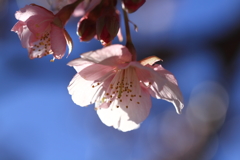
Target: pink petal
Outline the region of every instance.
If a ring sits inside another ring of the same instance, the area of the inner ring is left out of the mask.
[[[26,21],[26,23],[30,31],[37,36],[41,37],[41,36],[45,31],[48,28],[46,27],[50,27],[50,25],[53,19],[45,19],[47,18],[42,16],[36,15],[35,15],[31,17]]]
[[[54,16],[53,13],[42,7],[35,5],[27,5],[23,8],[22,8],[18,11],[17,11],[15,15],[16,19],[17,19],[24,22],[28,19],[29,19],[29,17],[36,15],[40,15],[46,18],[47,19],[53,19]]]
[[[27,48],[29,50],[31,46],[31,42],[30,40],[34,38],[31,38],[31,37],[35,37],[29,29],[28,28],[25,24],[25,23],[20,21],[18,22],[13,26],[12,31],[15,31],[17,33],[20,40],[23,48]],[[35,40],[37,39],[35,38],[34,39]]]
[[[71,81],[68,87],[69,94],[72,95],[72,99],[77,105],[84,106],[91,105],[89,104],[95,103],[96,99],[100,97],[103,91],[101,85],[96,85],[96,87],[91,87],[94,86],[93,81],[88,81],[84,79],[78,74],[76,74]]]
[[[31,34],[28,41],[29,41],[29,45],[32,46],[33,46],[35,42],[39,41],[39,38],[37,37],[33,34],[32,33],[29,29],[28,29]],[[27,26],[26,25],[26,27],[27,27]]]
[[[32,34],[25,24],[24,22],[19,21],[13,26],[12,31],[13,31],[17,33],[21,42],[22,46],[25,48],[29,48],[29,38],[31,35]]]
[[[166,70],[160,65],[156,65],[153,67],[149,66],[147,67],[143,66],[138,63],[132,63],[136,68],[137,66],[137,73],[139,77],[139,78],[148,89],[148,90],[151,95],[152,96],[156,98],[165,100],[171,102],[175,107],[177,113],[180,114],[184,106],[183,103],[183,99],[182,95],[175,78],[170,72]]]
[[[13,27],[11,30],[12,31],[16,32],[18,34],[22,34],[23,28],[23,26],[27,25],[23,22],[22,21],[18,21]]]
[[[83,69],[93,64],[96,64],[90,61],[85,60],[81,58],[76,58],[78,59],[75,59],[69,62],[67,65],[74,67],[74,69],[78,72],[79,72]]]
[[[111,45],[102,49],[101,49],[94,51],[88,52],[81,55],[81,58],[97,63],[100,63],[105,65],[116,66],[119,64],[123,64],[126,62],[132,61],[131,60],[131,54],[126,47],[118,44],[114,44],[116,45]]]
[[[50,39],[51,37],[51,48],[53,52],[55,58],[57,59],[61,59],[64,55],[66,51],[66,41],[64,36],[64,32],[63,29],[60,28],[54,25],[51,25],[52,29],[51,27]]]
[[[113,72],[113,68],[108,66],[106,66],[99,64],[94,64],[92,65],[91,65],[85,68],[78,73],[84,78],[84,79],[92,81],[97,80],[102,77],[108,73]]]

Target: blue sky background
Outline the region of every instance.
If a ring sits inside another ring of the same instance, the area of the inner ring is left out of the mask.
[[[132,26],[132,37],[138,53],[139,60],[151,55],[156,55],[164,60],[161,64],[176,76],[184,97],[185,107],[181,115],[177,115],[172,104],[161,100],[152,99],[153,105],[149,117],[144,121],[139,129],[125,133],[106,126],[100,121],[92,105],[85,108],[81,108],[73,103],[67,89],[69,83],[75,73],[74,69],[65,65],[71,60],[78,57],[82,53],[101,48],[100,43],[96,40],[86,43],[80,43],[76,34],[76,25],[79,18],[72,18],[68,23],[66,28],[74,40],[74,46],[72,54],[67,58],[57,60],[53,63],[48,61],[53,57],[49,56],[39,59],[30,60],[26,49],[22,48],[16,33],[10,31],[13,25],[17,22],[14,15],[18,9],[29,2],[23,1],[3,0],[0,9],[0,116],[0,160],[114,160],[200,160],[240,160],[240,149],[240,93],[240,74],[238,70],[240,66],[240,0],[169,0],[147,1],[142,8],[130,15],[130,19],[138,25],[138,32],[134,32]],[[119,43],[116,38],[113,43]]]

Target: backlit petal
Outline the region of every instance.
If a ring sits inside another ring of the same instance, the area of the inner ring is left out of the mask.
[[[81,55],[81,58],[91,61],[95,63],[100,63],[106,65],[115,66],[118,64],[120,64],[131,61],[131,54],[126,47],[125,47],[121,45],[117,44],[115,45],[111,45],[107,47],[103,48],[105,49],[101,49],[94,51],[88,52]]]
[[[100,97],[103,91],[101,85],[96,85],[98,86],[92,87],[94,86],[93,81],[88,81],[84,79],[78,74],[76,74],[71,81],[68,87],[69,94],[73,96],[72,97],[73,102],[77,104],[77,105],[84,106],[91,105],[89,104],[95,103],[96,99]]]
[[[154,68],[149,65],[146,67],[136,63],[132,63],[133,65],[137,67],[137,73],[140,79],[143,83],[148,89],[149,92],[153,97],[171,102],[175,107],[177,113],[180,114],[184,106],[183,103],[183,98],[179,88],[176,80],[172,73],[166,70],[160,65],[154,65]]]
[[[152,92],[152,96],[166,100],[174,104],[175,107],[178,114],[180,114],[182,109],[184,107],[182,94],[178,86],[177,81],[171,72],[170,72],[166,70],[160,65],[156,65],[155,64],[154,69],[156,72],[154,76],[155,80],[156,83],[150,87]],[[158,75],[164,75],[164,80],[165,78],[164,84],[162,83],[160,83],[160,78],[162,81],[163,77]]]
[[[29,39],[31,35],[31,33],[29,29],[27,27],[24,22],[19,21],[19,22],[16,23],[12,29],[12,31],[16,32],[18,34],[19,38],[21,41],[21,43],[24,48],[28,48],[29,46]]]
[[[21,21],[19,21],[13,26],[14,27],[10,30],[15,32],[19,35],[20,34],[22,34],[23,28],[23,26],[26,26],[26,23]]]
[[[141,98],[139,100],[139,104],[135,102],[134,104],[132,101],[124,101],[121,103],[116,98],[116,100],[112,102],[111,106],[107,109],[103,108],[97,110],[97,113],[102,122],[108,126],[112,126],[115,128],[125,132],[128,131],[138,128],[140,123],[145,120],[148,115],[150,111],[151,105],[151,101],[150,96],[148,92],[144,90],[142,90]]]
[[[17,19],[24,22],[29,19],[29,17],[36,15],[41,15],[41,16],[46,18],[47,19],[53,19],[54,16],[53,13],[42,7],[35,5],[27,5],[23,8],[22,8],[18,11],[17,11],[15,15],[16,19]]]
[[[52,19],[49,19],[49,20],[42,16],[35,15],[31,17],[26,21],[27,26],[32,33],[39,37],[41,37],[41,36],[45,31],[47,28],[48,26],[49,28],[52,21]]]
[[[99,64],[94,64],[92,65],[91,65],[85,68],[78,73],[84,78],[84,79],[92,81],[97,80],[108,73],[113,72],[113,68],[112,67]]]
[[[90,61],[85,60],[81,58],[76,58],[78,59],[75,59],[69,62],[67,65],[74,67],[74,68],[77,72],[81,72],[80,71],[88,66],[93,65],[91,64],[96,64]]]
[[[51,36],[51,48],[53,52],[55,58],[57,59],[61,59],[64,55],[66,51],[66,41],[64,36],[64,32],[63,29],[60,28],[54,25],[51,25],[52,28],[51,29],[50,38]]]

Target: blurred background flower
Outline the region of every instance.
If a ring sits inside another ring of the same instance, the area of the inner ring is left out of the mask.
[[[138,55],[138,60],[154,54],[164,60],[161,64],[165,68],[173,73],[177,79],[185,100],[185,107],[181,115],[177,115],[170,103],[159,100],[153,99],[153,106],[149,116],[139,129],[125,133],[116,130],[101,123],[93,107],[81,108],[73,103],[67,89],[68,84],[76,72],[70,67],[66,66],[67,62],[78,57],[81,53],[102,48],[101,44],[96,40],[86,43],[80,43],[76,31],[79,18],[73,17],[68,23],[66,27],[74,42],[73,53],[67,58],[50,63],[50,57],[39,59],[29,60],[27,50],[22,48],[17,35],[10,31],[16,20],[14,16],[15,12],[26,4],[33,3],[48,5],[45,1],[21,0],[0,0],[0,56],[0,160],[51,160],[55,159],[62,160],[68,159],[73,160],[81,159],[88,160],[124,160],[236,160],[240,160],[240,129],[239,125],[240,117],[240,73],[238,69],[240,65],[240,0],[169,0],[147,1],[139,10],[129,16],[132,21],[138,25],[139,32],[134,32],[132,27],[132,36]],[[122,31],[124,36],[124,28],[122,23]],[[118,43],[117,37],[113,43]]]

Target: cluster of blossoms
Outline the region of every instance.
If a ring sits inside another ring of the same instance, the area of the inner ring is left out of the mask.
[[[174,76],[160,65],[155,63],[161,60],[158,57],[152,56],[139,61],[136,60],[136,53],[132,42],[131,41],[127,13],[132,13],[138,10],[145,2],[145,0],[122,0],[122,5],[126,29],[127,45],[111,44],[112,41],[117,35],[121,41],[122,37],[120,30],[120,13],[116,8],[117,0],[52,0],[51,3],[54,3],[58,10],[56,14],[40,6],[34,4],[28,5],[16,12],[15,16],[18,21],[11,30],[16,32],[21,40],[22,46],[28,50],[30,59],[39,58],[47,55],[52,54],[54,59],[60,59],[65,55],[67,45],[71,53],[73,41],[64,27],[71,16],[73,15],[81,17],[77,26],[77,33],[81,41],[88,41],[95,37],[103,45],[102,49],[81,54],[81,57],[70,61],[68,65],[74,67],[77,73],[70,82],[68,89],[73,101],[78,105],[85,106],[95,103],[95,109],[102,122],[108,126],[111,126],[122,131],[128,131],[138,128],[141,122],[146,119],[150,111],[151,105],[151,96],[158,99],[162,99],[173,103],[177,112],[180,113],[183,107],[182,95],[178,87],[177,81]]]

